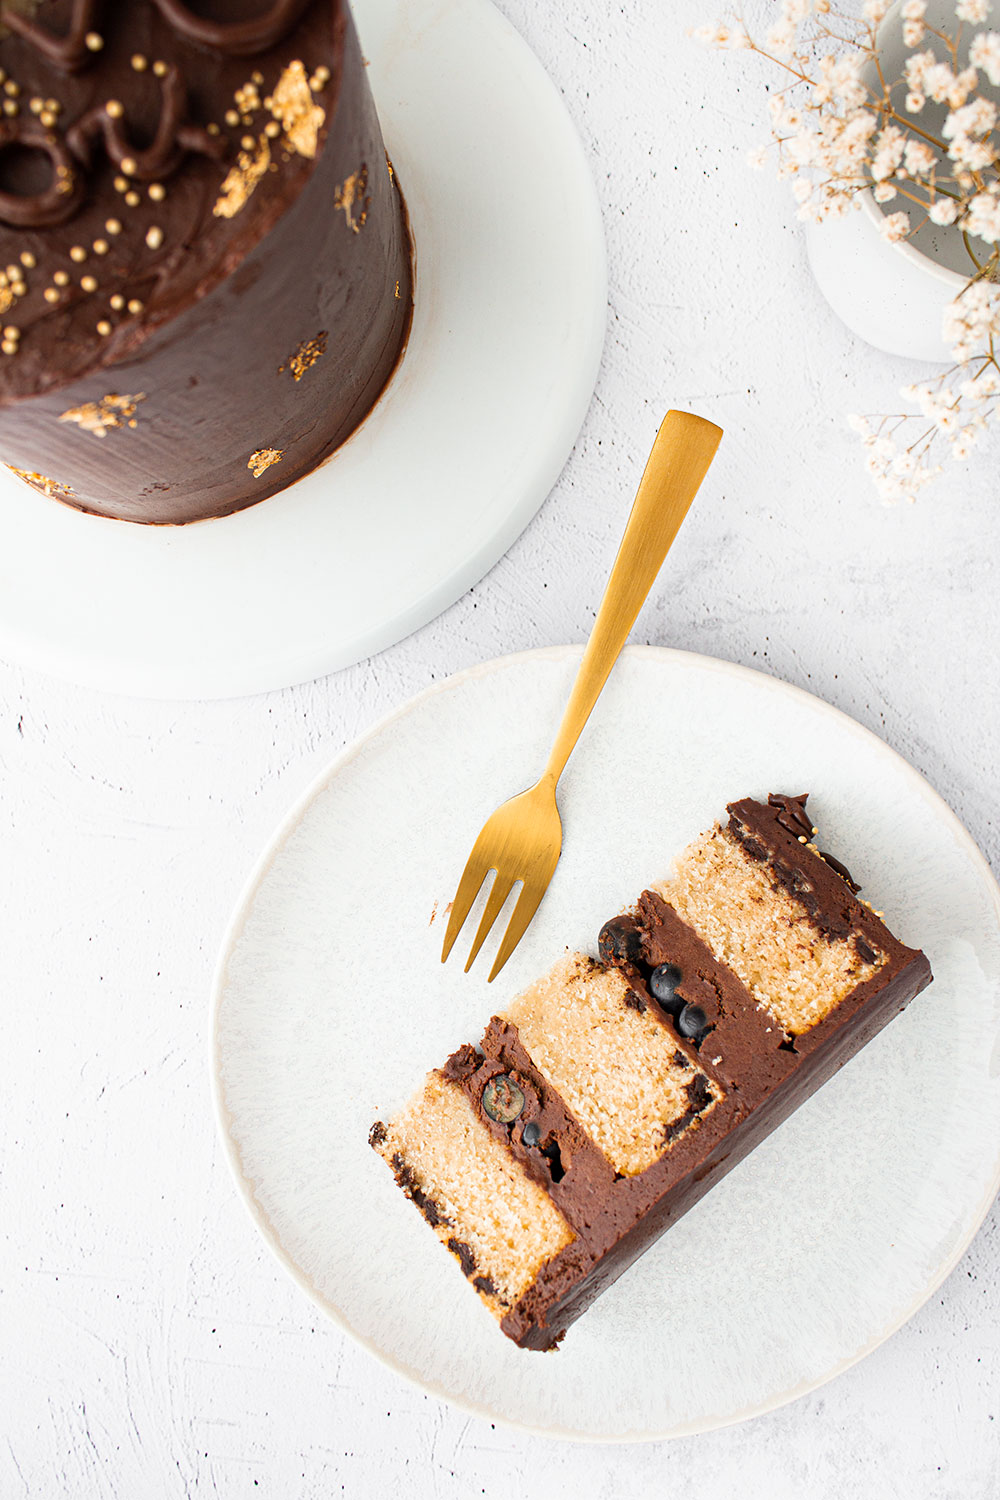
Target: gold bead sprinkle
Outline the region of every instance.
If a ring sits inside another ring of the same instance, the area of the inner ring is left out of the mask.
[[[209,135],[216,136],[220,134],[220,126],[215,122],[211,122],[205,127]]]
[[[163,230],[158,226],[151,226],[148,230],[145,237],[146,243],[149,248],[153,250],[157,250],[161,247],[164,237]]]
[[[149,67],[148,60],[144,55],[136,53],[131,57],[131,65],[134,70],[138,72],[143,72]]]
[[[114,188],[121,193],[127,192],[129,186],[128,179],[118,174],[114,179]]]
[[[70,278],[69,274],[64,270],[57,270],[53,275],[53,281],[58,286],[65,286],[69,284]]]
[[[155,202],[163,201],[166,195],[166,190],[162,183],[154,182],[149,187],[147,191],[150,199]]]
[[[14,80],[9,80],[3,85],[5,93],[11,98],[16,99],[20,94],[20,87]]]
[[[113,119],[118,119],[122,117],[124,113],[123,105],[118,99],[111,99],[106,102],[105,107],[105,111],[108,116]]]
[[[57,122],[57,117],[56,112],[46,109],[41,112],[39,118],[41,124],[48,129],[54,127]]]
[[[43,99],[39,97],[33,97],[29,103],[29,109],[34,115],[39,115],[45,107]]]
[[[265,128],[265,135],[271,139],[276,139],[281,133],[281,128],[277,121],[272,120],[268,122]]]
[[[129,157],[124,157],[119,164],[122,172],[128,176],[135,175],[137,168],[137,164],[133,158]]]
[[[23,251],[19,257],[22,265],[29,269],[35,268],[37,264],[35,255],[29,251]]]
[[[75,245],[70,248],[69,253],[70,259],[77,263],[81,263],[86,259],[87,253],[83,246]]]
[[[125,298],[120,294],[113,294],[109,300],[111,308],[117,312],[125,308]]]
[[[108,336],[113,332],[112,325],[107,319],[101,319],[96,326],[98,334],[102,336]]]
[[[137,207],[141,201],[140,194],[133,189],[125,193],[124,198],[125,203],[131,207]]]
[[[44,290],[43,295],[44,298],[47,302],[52,303],[58,302],[60,294],[54,287],[49,287]]]
[[[8,325],[3,328],[2,332],[5,339],[16,341],[20,338],[21,332],[19,328],[13,325]]]
[[[5,269],[5,273],[10,280],[18,280],[22,279],[19,267],[15,264],[8,264]]]
[[[95,254],[100,255],[105,255],[109,249],[109,245],[107,241],[103,239],[98,239],[93,242],[92,248]]]
[[[85,43],[88,50],[95,52],[100,51],[103,47],[104,43],[102,38],[98,32],[88,32],[85,38]]]
[[[137,299],[130,299],[127,304],[128,311],[133,314],[139,314],[143,309],[143,304],[141,300]]]
[[[98,281],[91,275],[85,275],[81,280],[80,284],[83,291],[88,293],[92,293],[96,291],[98,287]]]
[[[122,227],[121,222],[113,218],[106,221],[105,226],[106,231],[110,236],[115,236],[121,233]]]
[[[163,60],[158,60],[153,63],[153,72],[158,77],[164,77],[168,71],[168,66]]]
[[[240,118],[236,110],[231,109],[226,111],[224,118],[226,123],[233,127],[237,126],[240,122]]]
[[[6,355],[15,355],[18,351],[18,346],[17,342],[4,339],[0,345],[0,350]]]

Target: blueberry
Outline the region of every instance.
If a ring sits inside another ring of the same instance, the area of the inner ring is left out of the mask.
[[[707,1026],[707,1017],[705,1011],[698,1006],[686,1003],[677,1018],[677,1028],[682,1036],[692,1039],[700,1039]]]
[[[627,919],[615,918],[605,923],[600,932],[598,942],[600,958],[607,964],[625,963],[636,964],[642,957],[642,947],[640,933]]]
[[[516,1120],[523,1110],[525,1101],[523,1092],[516,1082],[508,1076],[500,1074],[491,1079],[484,1088],[482,1096],[482,1105],[488,1116],[499,1123],[509,1124]]]
[[[524,1126],[522,1132],[522,1142],[527,1147],[533,1147],[539,1144],[541,1136],[540,1128],[536,1122],[531,1121]]]
[[[654,997],[666,1010],[679,1011],[684,1003],[676,995],[676,988],[682,977],[681,971],[674,965],[667,963],[654,967],[649,980],[649,987]]]

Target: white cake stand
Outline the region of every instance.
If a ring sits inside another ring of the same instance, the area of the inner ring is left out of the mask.
[[[278,688],[342,668],[401,639],[448,606],[494,564],[535,514],[561,470],[582,423],[596,378],[605,329],[606,271],[599,210],[583,149],[556,90],[522,40],[488,0],[353,0],[387,145],[407,199],[417,250],[416,314],[407,354],[384,396],[357,434],[323,466],[279,495],[236,515],[180,528],[145,527],[84,515],[40,496],[0,468],[0,656],[94,687],[156,697],[224,697]]]

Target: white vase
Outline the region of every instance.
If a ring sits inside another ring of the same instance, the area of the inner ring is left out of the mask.
[[[807,225],[807,251],[816,282],[835,311],[854,332],[876,347],[890,353],[928,361],[952,362],[941,333],[943,312],[965,286],[976,269],[958,229],[925,224],[907,241],[888,242],[881,233],[885,215],[901,210],[915,212],[907,200],[893,199],[882,210],[868,189],[857,196],[855,209],[841,217]],[[942,60],[947,56],[941,43],[929,34],[916,50],[904,47],[898,0],[879,28],[878,49],[885,77],[898,79],[911,52],[931,48]],[[927,21],[936,28],[955,30],[954,0],[929,0]],[[948,109],[930,102],[914,121],[938,135]],[[963,27],[963,51],[967,54],[969,39],[979,27]],[[985,85],[982,91],[999,103],[997,91]],[[990,248],[977,241],[977,250],[988,256]],[[875,85],[874,70],[869,69],[869,82]]]
[[[889,243],[880,232],[883,216],[868,190],[855,200],[859,206],[842,217],[808,225],[806,235],[809,260],[815,279],[831,307],[854,332],[875,347],[890,353],[927,361],[950,362],[950,354],[941,334],[943,311],[966,284],[968,278],[938,262],[905,241]]]

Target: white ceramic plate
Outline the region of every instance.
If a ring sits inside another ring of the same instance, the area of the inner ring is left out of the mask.
[[[488,0],[353,0],[386,141],[407,200],[417,249],[415,317],[407,353],[386,393],[361,429],[325,465],[278,496],[233,516],[180,528],[150,528],[83,515],[42,497],[0,468],[0,655],[95,687],[149,696],[213,698],[278,688],[343,667],[396,642],[449,605],[502,555],[542,504],[575,441],[596,380],[606,317],[606,275],[599,209],[584,152],[558,93],[524,43]]]
[[[566,774],[561,797],[566,834],[562,860],[534,923],[500,979],[488,987],[486,953],[467,978],[461,968],[471,931],[446,967],[439,962],[445,912],[475,833],[488,812],[543,765],[581,650],[567,646],[508,658],[462,674],[423,694],[340,757],[289,816],[251,878],[225,943],[216,981],[214,1074],[220,1123],[237,1182],[265,1239],[312,1298],[378,1356],[428,1389],[486,1416],[567,1437],[638,1440],[701,1430],[765,1411],[823,1382],[875,1347],[920,1306],[957,1262],[998,1189],[1000,1113],[1000,892],[970,838],[928,784],[877,738],[822,702],[770,678],[723,662],[653,648],[632,648],[618,666]],[[593,949],[599,925],[670,868],[671,857],[740,794],[806,790],[825,847],[843,858],[895,932],[929,954],[936,981],[860,1055],[673,1228],[571,1329],[558,1353],[537,1356],[510,1345],[365,1139],[371,1122],[400,1106],[425,1073],[463,1041],[477,1041],[490,1013],[570,946]]]

